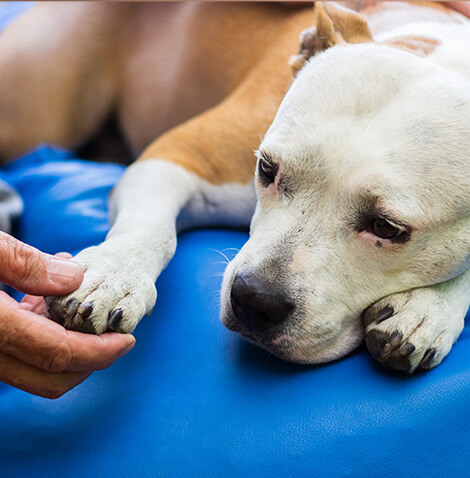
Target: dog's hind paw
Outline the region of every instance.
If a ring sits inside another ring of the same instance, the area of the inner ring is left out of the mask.
[[[137,267],[127,264],[125,259],[98,246],[86,249],[73,258],[82,265],[85,272],[83,283],[77,290],[66,296],[54,297],[47,297],[46,302],[50,318],[68,329],[89,333],[100,334],[109,331],[124,333],[132,332],[142,317],[150,312],[156,301],[156,289],[153,281]]]
[[[438,365],[448,354],[463,328],[464,313],[456,307],[436,285],[395,294],[382,299],[368,308],[363,314],[366,336],[366,344],[371,355],[385,366],[400,371],[412,373],[416,370],[428,370]]]

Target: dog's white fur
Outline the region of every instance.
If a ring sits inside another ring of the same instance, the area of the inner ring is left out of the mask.
[[[164,160],[155,159],[131,165],[113,192],[110,199],[110,214],[113,226],[103,244],[83,250],[75,258],[83,267],[86,272],[82,286],[71,295],[76,300],[77,314],[68,314],[64,326],[71,329],[84,328],[81,313],[84,304],[94,303],[94,311],[87,319],[92,322],[94,331],[99,334],[106,331],[109,310],[118,309],[125,311],[119,331],[132,331],[143,316],[152,310],[157,296],[155,281],[175,253],[177,232],[196,226],[226,225],[234,227],[248,224],[253,213],[256,200],[253,185],[226,184],[222,186],[215,186],[179,166]]]
[[[435,24],[409,26],[389,33],[382,40],[415,33],[435,38],[441,45],[425,60],[414,54],[378,44],[346,45],[333,48],[315,57],[301,72],[285,98],[273,123],[259,147],[280,162],[280,175],[288,181],[292,190],[284,194],[273,184],[265,188],[258,184],[259,203],[252,222],[250,239],[227,270],[224,282],[222,319],[226,325],[242,332],[274,353],[290,360],[313,363],[336,359],[355,348],[363,338],[361,314],[370,304],[387,295],[398,294],[384,301],[395,308],[395,317],[380,324],[370,324],[366,332],[376,328],[390,334],[397,330],[417,348],[410,358],[413,372],[427,348],[437,348],[434,364],[440,363],[462,330],[464,316],[469,304],[469,272],[460,274],[468,268],[470,245],[470,59],[468,55],[470,28]],[[277,247],[288,236],[290,244],[291,263],[283,285],[304,304],[300,312],[289,320],[289,327],[280,335],[266,341],[244,329],[233,317],[230,305],[230,288],[234,275],[241,270],[260,273],[268,262],[279,262],[286,251]],[[358,232],[350,226],[360,195],[376,197],[381,209],[413,229],[411,240],[405,244],[394,244],[382,238],[377,248],[377,237],[366,231]],[[403,295],[398,292],[415,289]]]
[[[281,357],[296,362],[315,363],[337,359],[355,348],[365,336],[360,314],[373,303],[376,313],[386,305],[394,307],[394,317],[382,322],[372,318],[365,332],[379,331],[390,342],[398,330],[402,342],[414,345],[404,370],[414,371],[430,348],[436,351],[426,368],[439,364],[461,332],[470,297],[469,251],[470,247],[470,130],[470,26],[466,25],[418,24],[384,34],[376,44],[340,45],[315,56],[301,71],[284,100],[275,119],[259,147],[281,164],[276,183],[265,188],[256,180],[258,202],[251,226],[251,238],[227,268],[223,284],[221,317],[224,324]],[[84,284],[73,296],[81,305],[73,319],[80,321],[80,307],[89,302],[96,304],[89,319],[98,334],[107,329],[108,311],[115,307],[125,311],[120,331],[132,331],[142,316],[150,311],[156,299],[155,280],[175,252],[177,221],[182,228],[196,224],[247,224],[256,202],[252,186],[229,185],[215,186],[180,167],[159,157],[132,165],[112,195],[115,222],[104,244],[81,252],[76,258],[86,269]],[[280,286],[298,301],[293,317],[273,334],[250,332],[235,319],[230,305],[230,291],[235,273],[244,270],[269,276],[274,263],[284,268]],[[355,230],[353,224],[359,210],[357,204],[365,198],[375,198],[380,209],[412,228],[411,239],[403,245],[374,237],[370,232]],[[408,33],[432,36],[440,45],[426,58],[379,43]],[[288,182],[286,189],[279,188],[279,177]],[[73,307],[66,296],[58,301]],[[81,324],[65,323],[74,329]]]

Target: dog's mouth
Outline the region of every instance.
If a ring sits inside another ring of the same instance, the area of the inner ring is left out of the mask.
[[[353,350],[362,342],[364,334],[360,317],[350,321],[348,327],[320,332],[314,327],[309,330],[305,317],[302,323],[296,321],[292,324],[268,331],[251,331],[238,321],[231,310],[226,310],[222,317],[223,324],[230,330],[241,336],[244,340],[261,348],[280,359],[297,364],[315,364],[328,362],[339,359]]]
[[[280,330],[276,332],[271,331],[267,332],[253,331],[248,330],[245,326],[239,323],[231,313],[231,317],[222,319],[222,321],[227,328],[241,336],[246,341],[261,348],[278,357],[286,361],[299,363],[300,362],[292,358],[292,350],[296,350],[296,343],[295,338],[291,338]]]
[[[284,353],[279,350],[286,351],[292,346],[291,340],[281,339],[283,335],[281,331],[271,331],[250,330],[238,321],[231,310],[222,315],[222,323],[231,331],[236,333],[249,342],[265,349],[277,356],[284,355]]]
[[[305,364],[311,364],[328,362],[339,358],[358,346],[363,337],[363,328],[360,314],[363,310],[354,309],[345,300],[320,300],[318,295],[312,295],[302,283],[299,287],[284,277],[282,284],[280,279],[267,281],[265,277],[276,277],[275,274],[254,274],[247,268],[232,261],[225,273],[222,295],[221,320],[225,327],[238,334],[247,341],[286,361]],[[264,313],[268,317],[260,322],[256,318]]]
[[[244,340],[258,347],[283,360],[290,362],[297,363],[301,363],[293,359],[292,359],[290,351],[295,346],[288,340],[284,339],[284,338],[280,340],[276,339],[265,340],[264,338],[252,333],[248,332],[238,332],[238,334],[242,336]]]

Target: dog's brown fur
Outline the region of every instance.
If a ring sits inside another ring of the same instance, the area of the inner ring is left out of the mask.
[[[76,148],[88,140],[113,112],[117,115],[122,132],[135,156],[167,159],[181,165],[213,183],[234,182],[246,183],[251,179],[254,160],[252,153],[271,121],[292,80],[288,59],[298,48],[300,32],[311,26],[313,21],[311,7],[289,8],[277,4],[225,3],[147,3],[41,2],[6,30],[0,38],[0,156],[4,162],[44,141],[68,148]],[[453,20],[445,7],[427,3],[431,8],[414,7],[397,2],[391,5],[375,4],[364,10],[372,34],[387,24],[403,23],[426,17]],[[327,35],[322,41],[333,42],[343,36],[349,41],[371,40],[369,30],[358,14],[339,12],[330,4],[316,20]]]

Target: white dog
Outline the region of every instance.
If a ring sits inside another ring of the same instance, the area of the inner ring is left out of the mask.
[[[375,44],[341,45],[318,55],[303,68],[283,102],[258,151],[257,189],[259,202],[251,224],[251,238],[228,268],[224,278],[222,320],[227,326],[282,357],[296,362],[317,363],[339,358],[356,347],[364,337],[360,314],[372,303],[388,295],[366,313],[367,344],[372,355],[394,368],[412,371],[420,364],[424,369],[439,364],[461,332],[470,297],[469,273],[470,227],[470,28],[430,24],[410,25],[377,38]],[[440,45],[425,58],[386,45],[389,40],[411,34],[431,38]]]
[[[244,22],[254,22],[253,35],[260,31],[260,24],[268,25],[260,37],[238,36],[244,56],[230,55],[222,70],[215,70],[206,52],[213,46],[196,35],[185,47],[205,45],[204,60],[212,66],[201,73],[201,80],[178,68],[165,70],[172,83],[184,78],[197,93],[199,81],[219,81],[216,88],[233,88],[216,101],[207,101],[200,109],[216,106],[158,139],[125,174],[112,197],[114,224],[104,245],[84,250],[76,258],[86,269],[83,285],[70,296],[48,299],[51,317],[70,328],[98,333],[108,330],[132,331],[143,315],[151,310],[156,299],[155,280],[175,252],[177,229],[195,225],[224,224],[237,226],[248,223],[256,203],[249,241],[227,268],[223,283],[221,319],[225,325],[275,354],[293,362],[316,363],[338,359],[355,348],[365,336],[371,354],[391,368],[409,372],[434,367],[446,356],[462,329],[464,316],[470,301],[469,285],[470,220],[470,25],[464,18],[437,5],[398,4],[369,6],[362,16],[332,4],[316,7],[315,27],[304,33],[301,53],[292,63],[299,72],[260,145],[253,189],[251,151],[255,140],[271,120],[288,84],[284,63],[299,31],[308,25],[309,11],[275,13],[282,7],[239,5],[234,12],[244,11]],[[223,49],[232,44],[239,30],[218,26]],[[186,15],[187,25],[205,34],[204,17]],[[124,125],[138,123],[135,113]],[[175,52],[184,47],[175,38]],[[137,68],[134,75],[149,79]]]
[[[469,263],[470,235],[470,24],[460,26],[421,22],[376,35],[375,41],[353,46],[338,39],[336,46],[317,56],[304,66],[283,102],[258,151],[257,191],[259,201],[252,221],[250,239],[229,266],[224,277],[222,319],[227,326],[279,356],[295,362],[316,363],[337,359],[355,348],[364,337],[360,314],[372,303],[387,295],[365,313],[367,344],[372,355],[393,368],[410,372],[437,365],[447,354],[463,328],[463,320],[470,301]],[[390,47],[400,43],[404,49]]]

